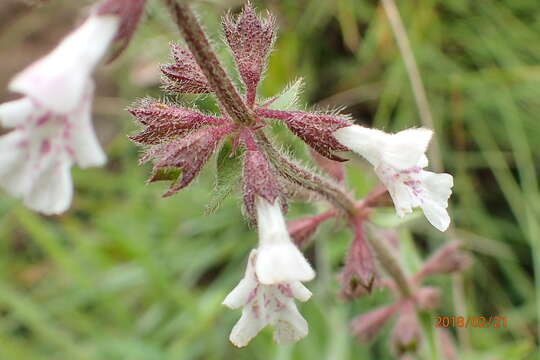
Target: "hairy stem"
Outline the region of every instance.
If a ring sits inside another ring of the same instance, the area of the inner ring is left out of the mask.
[[[354,218],[357,213],[354,201],[341,189],[335,184],[329,180],[322,177],[298,165],[293,163],[274,148],[270,141],[260,129],[255,134],[256,140],[258,144],[268,156],[281,176],[302,187],[315,192],[321,195],[338,208],[344,211],[350,218]]]
[[[216,95],[222,107],[233,120],[239,124],[245,126],[252,126],[255,122],[255,117],[253,113],[246,105],[219,62],[204,32],[195,15],[187,4],[174,0],[164,0],[170,11],[173,18],[180,30],[189,48],[208,81],[210,86]]]

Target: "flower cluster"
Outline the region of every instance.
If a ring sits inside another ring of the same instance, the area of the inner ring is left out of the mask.
[[[420,309],[435,307],[438,301],[438,290],[418,285],[425,276],[461,270],[468,262],[453,242],[429,259],[421,271],[403,284],[378,276],[374,252],[376,248],[365,235],[366,223],[377,200],[388,191],[400,218],[419,206],[432,226],[443,232],[449,227],[448,202],[453,184],[453,176],[424,170],[428,165],[426,153],[433,132],[427,129],[410,129],[391,134],[354,124],[350,117],[336,113],[300,111],[295,103],[302,81],[297,81],[277,96],[263,101],[257,94],[276,35],[276,20],[269,14],[260,18],[248,1],[238,18],[228,14],[222,21],[224,38],[233,55],[242,85],[240,89],[234,87],[221,67],[201,29],[183,29],[189,48],[171,44],[172,63],[161,67],[163,88],[173,96],[183,93],[215,96],[220,114],[211,114],[173,102],[144,98],[134,103],[129,110],[141,125],[140,131],[129,138],[145,150],[139,163],[153,162],[153,169],[149,182],[168,181],[170,185],[164,196],[172,196],[192,183],[214,154],[218,153],[218,188],[232,180],[219,172],[228,173],[230,164],[235,163],[241,178],[244,214],[258,230],[259,242],[249,255],[245,276],[222,303],[231,309],[243,308],[241,317],[231,332],[230,341],[238,347],[246,346],[265,326],[274,326],[274,338],[277,343],[292,343],[307,335],[309,326],[296,307],[295,299],[305,303],[312,293],[302,284],[315,278],[315,271],[299,249],[305,247],[322,222],[331,218],[344,219],[355,234],[340,277],[343,298],[350,300],[371,292],[373,288],[384,286],[394,289],[405,286],[396,303],[361,316],[353,321],[353,332],[362,340],[370,340],[393,314],[399,314],[393,337],[395,352],[400,355],[415,349],[420,338],[416,312]],[[91,107],[94,90],[92,73],[112,47],[112,60],[126,47],[143,13],[145,0],[104,0],[93,9],[89,17],[48,55],[33,64],[13,79],[9,88],[23,95],[20,99],[0,105],[0,124],[14,130],[0,138],[0,185],[13,195],[22,198],[28,207],[46,214],[60,214],[70,206],[73,190],[70,169],[73,164],[85,167],[104,165],[106,157],[98,141],[91,122]],[[382,184],[356,204],[346,188],[343,152],[353,151],[371,163]],[[308,146],[312,159],[324,175],[307,169],[275,148],[265,131],[277,120]],[[286,224],[285,217],[289,202],[299,190],[311,199],[327,199],[334,207],[323,213]],[[168,0],[179,26],[198,26],[195,17],[185,13],[187,5]],[[389,273],[401,271],[391,255],[384,255],[391,264]]]
[[[146,150],[140,162],[153,161],[153,173],[149,181],[170,181],[170,186],[164,196],[170,196],[192,183],[213,154],[220,151],[227,138],[234,145],[228,156],[218,156],[218,170],[223,159],[237,158],[241,167],[245,215],[259,228],[259,247],[250,254],[246,276],[223,303],[231,308],[244,307],[243,315],[232,331],[231,341],[238,346],[244,346],[266,325],[276,326],[276,342],[292,342],[306,335],[307,324],[294,305],[294,297],[305,302],[309,292],[300,283],[313,279],[315,273],[296,245],[300,245],[314,233],[321,222],[340,213],[331,209],[331,214],[301,220],[287,227],[283,215],[287,208],[288,189],[299,185],[294,176],[281,170],[279,161],[269,156],[259,134],[274,120],[281,122],[310,148],[314,161],[330,176],[329,185],[344,188],[344,171],[340,163],[347,160],[338,153],[353,150],[370,161],[392,197],[399,217],[416,207],[421,207],[429,221],[442,232],[448,227],[447,203],[453,178],[446,174],[436,174],[423,170],[427,165],[425,154],[432,132],[425,129],[409,129],[393,135],[355,125],[349,117],[334,113],[298,111],[293,105],[301,81],[295,83],[281,94],[268,100],[260,100],[257,92],[275,37],[275,19],[269,14],[263,18],[258,16],[249,2],[238,17],[227,15],[222,22],[225,39],[233,55],[243,88],[230,90],[236,92],[245,108],[254,118],[252,125],[238,122],[223,103],[220,91],[207,77],[213,73],[188,49],[175,44],[171,45],[173,63],[162,67],[164,89],[172,94],[186,93],[215,95],[220,109],[220,115],[203,113],[197,109],[182,107],[175,103],[146,99],[137,102],[129,109],[144,128],[130,138]],[[344,286],[343,296],[351,298],[370,292],[378,281],[372,251],[364,239],[363,216],[359,215],[350,221],[355,234],[341,279]],[[290,160],[292,171],[303,172]]]
[[[92,73],[113,43],[121,43],[119,50],[125,47],[141,15],[145,0],[127,1],[106,0],[96,6],[84,22],[70,34],[50,53],[30,66],[15,77],[9,84],[10,90],[22,94],[23,98],[0,105],[0,125],[15,129],[0,139],[0,185],[14,196],[22,198],[29,208],[47,214],[58,214],[67,210],[71,202],[73,190],[70,169],[74,162],[83,168],[104,165],[106,157],[96,137],[91,120],[91,108],[94,91]]]
[[[421,340],[421,329],[417,317],[417,311],[432,310],[439,306],[440,298],[440,291],[433,287],[420,285],[427,276],[446,274],[462,271],[470,265],[471,258],[460,249],[461,245],[460,241],[454,241],[447,244],[426,261],[421,270],[408,280],[414,291],[409,297],[403,297],[399,295],[395,282],[390,279],[384,279],[380,286],[390,288],[397,298],[395,303],[371,311],[355,318],[351,323],[352,331],[361,342],[368,342],[375,338],[385,324],[396,314],[398,318],[393,329],[391,341],[393,352],[400,357],[417,353]],[[388,241],[388,239],[381,239],[381,241]]]

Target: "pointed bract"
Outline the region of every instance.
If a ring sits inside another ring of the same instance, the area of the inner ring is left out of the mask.
[[[145,4],[147,0],[104,0],[96,6],[96,13],[99,15],[116,15],[120,20],[120,24],[114,40],[114,51],[111,57],[111,61],[121,54],[127,47],[130,41],[133,36],[143,14]]]
[[[173,92],[186,93],[207,93],[211,92],[206,78],[196,61],[194,57],[190,51],[182,48],[175,44],[171,44],[171,49],[175,63],[170,65],[162,65],[161,70],[165,77],[165,85],[166,89]]]
[[[259,109],[255,112],[261,117],[277,119],[284,121],[290,130],[312,148],[320,154],[328,159],[341,162],[346,160],[334,154],[337,151],[348,151],[349,149],[343,145],[335,138],[334,133],[337,130],[346,127],[350,127],[351,123],[349,119],[343,116],[319,113],[309,113],[298,111],[284,111]]]
[[[207,115],[201,113],[193,110],[170,105],[150,99],[143,99],[128,110],[143,124],[148,126],[138,134],[129,137],[136,143],[147,145],[156,145],[170,140],[177,137],[186,135],[190,132],[206,126],[216,126],[225,125],[231,122],[225,119]]]
[[[140,161],[145,162],[152,159],[155,163],[154,168],[154,174],[150,182],[162,180],[159,175],[161,169],[167,169],[176,168],[180,170],[182,174],[178,173],[179,178],[171,184],[171,186],[164,196],[171,196],[191,183],[198,174],[214,152],[223,138],[235,129],[231,126],[221,126],[223,127],[203,128],[191,133],[184,137],[163,144],[155,145],[149,149]]]
[[[255,207],[255,201],[258,196],[265,199],[270,203],[274,203],[281,195],[281,192],[276,175],[270,165],[265,155],[257,149],[248,149],[245,154],[243,170],[243,195],[245,208],[247,213],[253,220],[256,216]]]
[[[248,2],[241,13],[236,20],[230,15],[225,16],[222,21],[225,37],[233,53],[239,72],[247,90],[247,96],[248,104],[253,104],[255,99],[257,86],[261,79],[262,73],[266,64],[267,58],[275,38],[275,18],[269,13],[266,18],[258,17],[252,5]]]

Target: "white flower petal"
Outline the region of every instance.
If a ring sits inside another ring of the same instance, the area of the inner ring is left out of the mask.
[[[259,316],[257,314],[251,307],[246,307],[243,311],[241,317],[235,325],[232,330],[229,339],[235,346],[239,347],[243,347],[247,345],[267,324],[265,320]]]
[[[303,255],[291,241],[281,210],[278,199],[273,205],[264,199],[259,197],[256,200],[257,218],[259,231],[260,245],[255,266],[257,277],[262,284],[274,284],[293,281],[310,281],[315,275],[313,270]]]
[[[301,282],[297,281],[294,281],[289,284],[291,290],[294,297],[300,301],[305,302],[311,298],[312,294],[310,290],[304,286]]]
[[[68,208],[72,200],[73,192],[73,185],[70,170],[72,162],[67,159],[62,159],[52,164],[47,168],[43,170],[34,183],[31,190],[24,198],[25,205],[32,209],[48,215],[64,213]]]
[[[412,168],[418,164],[424,155],[426,151],[433,134],[431,130],[420,128],[416,129],[409,129],[401,131],[386,138],[386,143],[382,152],[382,161],[390,166],[400,170]]]
[[[261,245],[279,242],[290,242],[290,239],[285,221],[282,214],[279,202],[277,199],[273,205],[263,198],[258,197],[255,202],[256,206],[258,230],[259,230],[259,240]]]
[[[255,275],[255,263],[257,255],[257,250],[253,249],[250,253],[247,264],[244,278],[240,282],[228,295],[222,303],[224,305],[232,309],[238,308],[238,307],[246,305],[248,301],[254,296],[258,283],[257,279]]]
[[[296,305],[292,303],[280,312],[275,323],[274,340],[277,344],[290,344],[296,342],[306,336],[309,331],[308,323],[302,316],[297,309]]]
[[[376,167],[380,164],[381,158],[381,150],[385,142],[386,138],[390,136],[382,131],[368,128],[357,125],[352,125],[350,126],[339,129],[333,133],[334,137],[343,145],[367,159],[372,165]]]
[[[291,241],[284,243],[280,243],[265,245],[259,248],[256,264],[256,273],[259,280],[262,284],[275,284],[294,281],[308,281],[314,279],[315,273],[303,255]]]
[[[242,279],[239,283],[227,296],[222,303],[224,305],[232,309],[238,308],[247,304],[248,300],[253,296],[256,290],[257,285],[253,283],[250,279]]]
[[[75,161],[81,168],[85,168],[95,166],[103,166],[106,162],[107,158],[97,138],[91,119],[91,101],[93,94],[93,85],[87,92],[83,101],[78,111],[71,116],[72,130],[72,137],[71,141],[74,152]]]
[[[441,231],[445,231],[448,227],[450,223],[450,218],[446,209],[438,204],[434,201],[430,200],[426,200],[421,206],[426,217],[429,222],[436,228]]]
[[[34,164],[28,159],[28,142],[25,134],[21,131],[16,130],[4,136],[0,137],[0,184],[7,192],[16,197],[19,197],[29,191],[33,181],[33,171]]]
[[[24,158],[23,143],[25,140],[24,134],[20,131],[13,131],[9,133],[0,137],[0,184],[1,182],[1,178],[7,174],[11,173],[15,167],[19,167],[22,165]]]
[[[448,200],[452,193],[451,189],[453,186],[453,179],[452,175],[444,173],[440,174],[435,173],[427,171],[422,171],[421,174],[422,182],[425,188],[429,194],[431,198],[445,208],[448,206]]]
[[[14,128],[25,123],[32,114],[35,107],[31,100],[27,96],[17,100],[4,103],[0,105],[0,124],[5,127],[10,128]]]
[[[90,75],[94,68],[100,60],[116,34],[120,22],[117,16],[90,16],[84,23],[68,36],[49,54],[36,62],[15,77],[10,84],[9,88],[13,91],[22,93],[32,98],[42,105],[55,112],[64,114],[74,109],[80,102],[90,79]]]

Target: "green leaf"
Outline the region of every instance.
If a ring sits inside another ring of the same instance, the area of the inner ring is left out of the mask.
[[[269,109],[278,110],[290,110],[297,109],[299,105],[299,96],[302,91],[304,87],[303,79],[299,78],[294,82],[287,86],[283,92],[277,96],[275,100],[268,106]]]
[[[209,215],[217,211],[223,202],[238,186],[242,167],[242,151],[237,149],[234,153],[232,145],[229,142],[225,142],[217,157],[217,168],[215,185],[211,195],[211,201],[206,205],[205,214]]]

